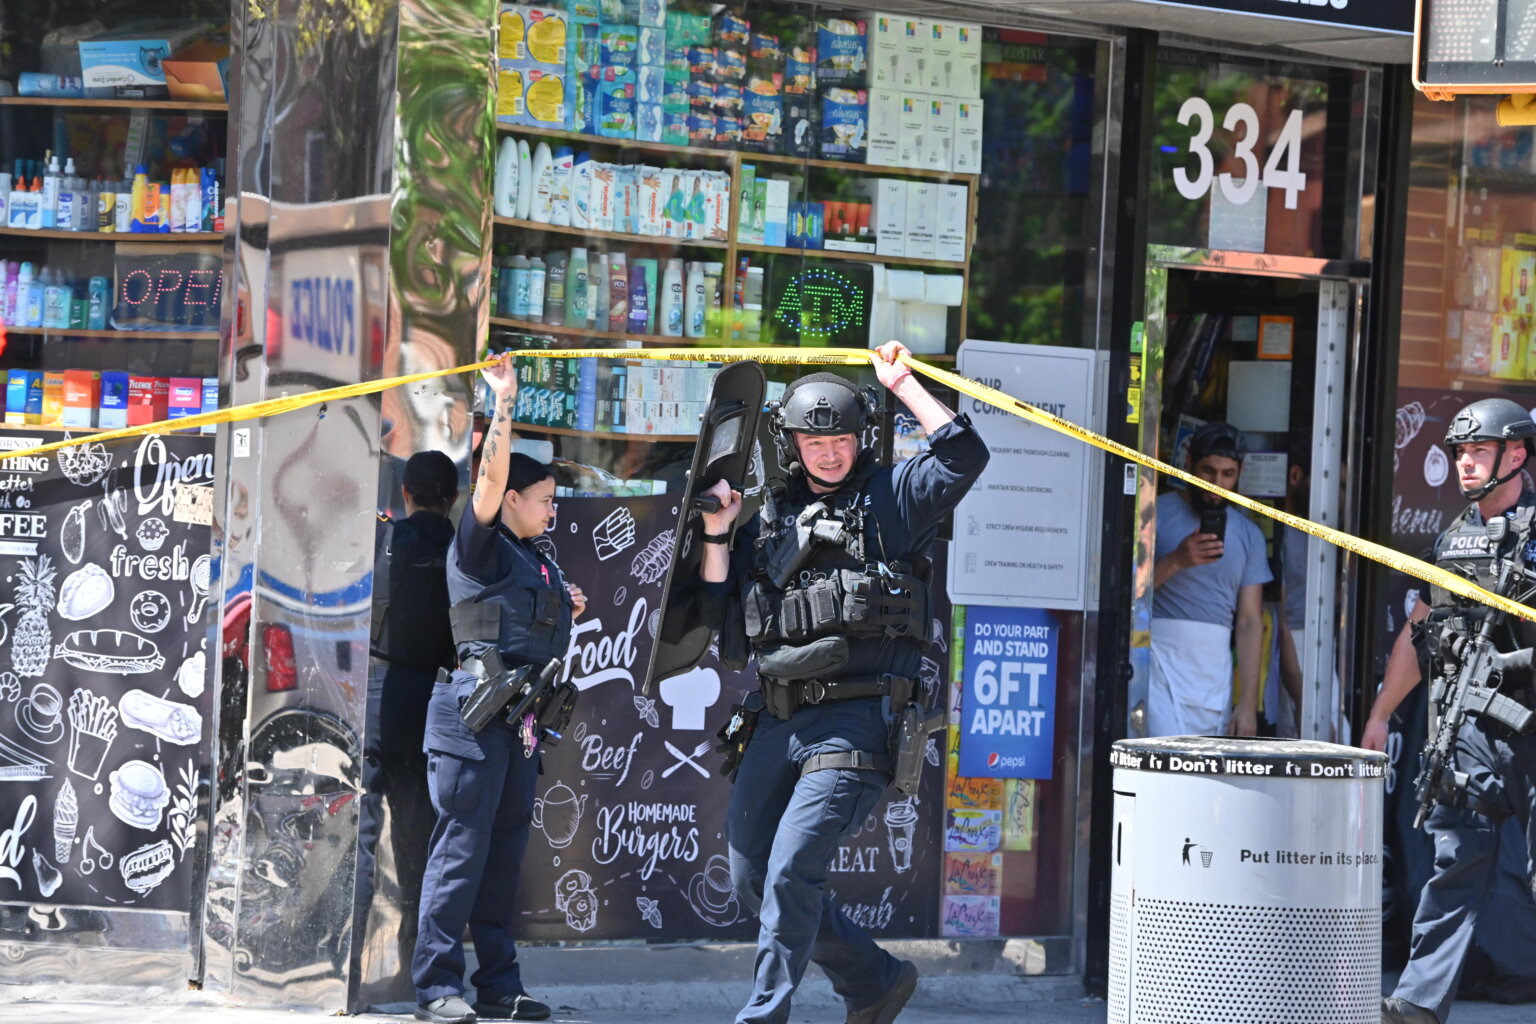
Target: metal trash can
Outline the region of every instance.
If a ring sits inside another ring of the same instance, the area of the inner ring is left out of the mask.
[[[1114,806],[1108,1024],[1379,1024],[1382,822],[1386,757],[1380,753],[1314,741],[1180,737],[1121,740],[1112,747]]]

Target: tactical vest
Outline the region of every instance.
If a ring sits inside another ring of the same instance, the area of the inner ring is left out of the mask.
[[[566,657],[573,625],[573,605],[558,567],[531,546],[503,535],[496,540],[505,550],[511,569],[506,576],[453,606],[451,617],[457,653],[461,662],[468,657],[479,657],[493,644],[509,666],[519,664],[544,665],[549,659]]]
[[[1523,567],[1526,550],[1532,539],[1536,505],[1528,503],[1529,495],[1523,497],[1514,515],[1509,517],[1509,529],[1497,546],[1489,537],[1485,524],[1479,521],[1475,506],[1469,506],[1443,534],[1434,560],[1439,567],[1465,578],[1490,591],[1496,591],[1501,561],[1511,559]],[[1500,650],[1506,651],[1536,644],[1536,626],[1524,620],[1509,619],[1495,635],[1495,642]],[[1430,589],[1430,605],[1437,611],[1453,610],[1467,606],[1470,602],[1433,583]],[[1458,633],[1466,629],[1466,624],[1453,616],[1447,619],[1441,633]]]
[[[821,498],[825,518],[842,524],[843,544],[815,542],[803,564],[782,588],[773,585],[768,568],[785,546],[797,544],[796,518],[778,512],[785,495],[781,489],[770,490],[760,510],[760,533],[755,545],[753,571],[741,595],[747,638],[754,647],[807,644],[824,637],[885,638],[925,646],[929,627],[929,593],[926,579],[910,565],[887,559],[873,514],[864,507],[862,491],[854,488]]]
[[[428,673],[453,665],[455,654],[448,613],[450,602],[446,578],[446,556],[453,539],[453,525],[445,518],[426,512],[400,521],[381,519],[377,538],[374,573],[375,580],[370,654],[396,665]]]

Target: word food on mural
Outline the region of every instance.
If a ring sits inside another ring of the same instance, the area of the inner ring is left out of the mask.
[[[1241,206],[1253,199],[1261,187],[1282,190],[1286,209],[1296,210],[1299,194],[1307,188],[1307,175],[1301,168],[1303,112],[1298,109],[1289,112],[1260,171],[1259,148],[1263,135],[1258,114],[1251,105],[1239,101],[1228,108],[1220,123],[1223,130],[1232,136],[1231,157],[1243,165],[1242,173],[1223,172],[1215,175],[1215,156],[1210,147],[1217,121],[1210,103],[1201,97],[1189,97],[1180,107],[1177,117],[1178,124],[1192,126],[1193,133],[1186,142],[1186,152],[1195,158],[1197,168],[1192,175],[1186,166],[1173,169],[1174,183],[1180,195],[1189,200],[1202,200],[1210,190],[1214,178],[1228,203]]]

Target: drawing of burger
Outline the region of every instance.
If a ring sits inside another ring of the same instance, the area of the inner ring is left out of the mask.
[[[159,828],[163,810],[169,799],[169,793],[160,771],[148,762],[133,760],[125,763],[109,776],[111,791],[109,807],[118,818],[128,824],[138,828],[152,831]]]

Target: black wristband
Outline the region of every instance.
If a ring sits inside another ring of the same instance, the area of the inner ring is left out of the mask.
[[[731,537],[730,533],[716,534],[702,533],[702,539],[705,543],[726,545],[730,543]]]

